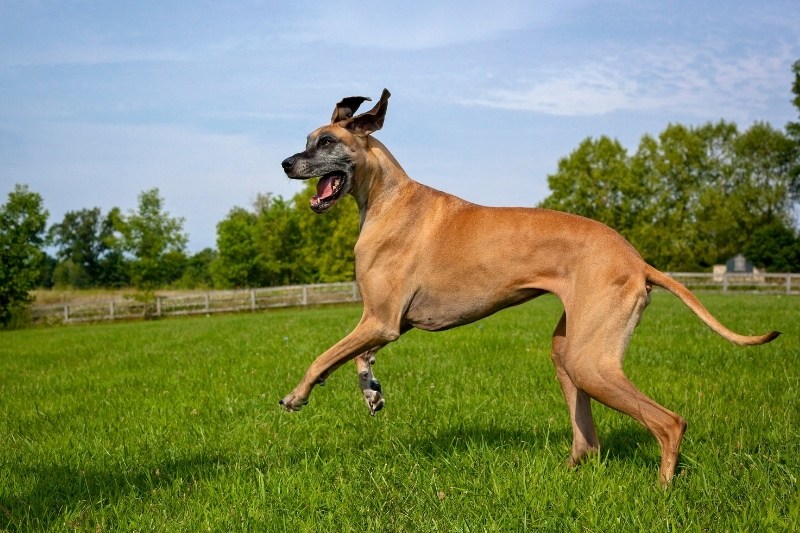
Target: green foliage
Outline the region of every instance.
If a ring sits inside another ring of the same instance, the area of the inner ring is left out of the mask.
[[[119,285],[121,251],[115,248],[114,221],[119,219],[118,210],[110,212],[104,219],[99,208],[67,212],[61,222],[50,227],[49,232],[49,241],[57,248],[56,257],[59,262],[53,274],[55,286],[81,288]]]
[[[309,200],[316,192],[315,183],[308,181],[304,189],[293,197],[293,205],[299,219],[301,265],[305,275],[304,283],[349,281],[354,279],[354,248],[360,228],[360,222],[358,210],[355,200],[349,195],[339,200],[334,207],[322,215],[315,214],[309,207]]]
[[[211,266],[217,257],[217,253],[214,249],[206,248],[188,257],[186,261],[184,269],[180,279],[176,284],[177,287],[189,289],[202,288],[209,288],[213,286],[213,282]]]
[[[256,286],[261,277],[257,260],[257,252],[255,242],[255,226],[257,215],[239,207],[235,207],[231,210],[226,218],[217,224],[217,243],[218,255],[212,264],[212,273],[215,286],[222,288],[233,287],[247,287]]]
[[[72,259],[68,259],[60,261],[52,272],[52,285],[59,290],[67,287],[78,288],[87,288],[93,285],[93,280],[87,274],[85,268],[81,265],[76,263]]]
[[[777,222],[772,222],[754,231],[744,250],[744,254],[758,267],[771,272],[790,272],[797,269],[800,264],[800,237],[795,230]]]
[[[171,218],[168,213],[163,211],[163,202],[158,189],[154,188],[143,192],[139,196],[137,210],[130,212],[125,218],[115,211],[113,220],[114,228],[119,234],[118,242],[122,250],[131,256],[129,268],[131,282],[138,288],[150,289],[167,285],[180,278],[185,261],[185,247],[188,237],[183,231],[183,218]]]
[[[795,143],[782,132],[765,123],[756,123],[737,138],[734,145],[736,170],[739,174],[740,194],[746,203],[744,206],[751,215],[764,223],[778,221],[786,224],[791,221],[790,170],[793,162]]]
[[[59,263],[57,259],[46,253],[44,253],[40,264],[39,275],[37,280],[35,286],[39,288],[52,288],[54,284],[54,272],[58,267]]]
[[[766,225],[782,225],[788,232],[792,229],[791,170],[795,145],[785,134],[764,123],[757,123],[741,134],[733,124],[722,122],[698,127],[670,125],[656,138],[645,134],[635,154],[629,156],[618,142],[604,137],[596,141],[588,138],[571,154],[559,162],[558,171],[548,178],[552,193],[540,205],[590,217],[603,222],[618,230],[632,242],[647,261],[664,270],[683,271],[705,269],[743,251],[751,242],[756,231]],[[797,263],[773,258],[773,264],[784,264],[796,271],[800,267]]]
[[[298,222],[299,214],[292,208],[291,204],[280,197],[273,197],[269,195],[263,195],[258,197],[255,205],[256,217],[253,229],[255,233],[255,246],[257,254],[257,261],[260,266],[262,276],[259,286],[279,286],[302,282],[303,278],[303,268],[299,260],[299,250],[302,238]]]
[[[289,202],[280,197],[261,195],[256,199],[252,212],[236,206],[218,226],[217,246],[220,253],[212,265],[214,284],[218,287],[252,287],[353,280],[353,249],[358,233],[359,218],[355,203],[349,196],[340,200],[338,205],[323,215],[316,215],[309,207],[309,199],[315,192],[314,182],[308,182],[303,190]]]
[[[793,196],[796,201],[800,201],[800,120],[788,123],[786,127],[787,133],[794,143],[793,159],[790,171],[792,185],[791,186]],[[792,86],[792,92],[794,96],[792,101],[800,117],[800,60],[796,60],[792,67],[794,78]]]
[[[0,327],[5,327],[11,324],[15,313],[19,313],[30,300],[29,292],[36,287],[44,254],[42,250],[45,240],[45,232],[48,213],[43,207],[41,195],[31,192],[25,185],[16,185],[13,191],[9,192],[7,202],[0,207]]]
[[[665,491],[657,487],[658,447],[651,435],[628,417],[597,404],[593,405],[603,452],[576,470],[565,467],[571,438],[568,414],[549,357],[550,334],[562,310],[556,298],[544,297],[468,326],[436,334],[412,331],[379,352],[375,369],[387,398],[387,407],[374,418],[367,414],[352,362],[336,371],[300,413],[287,414],[276,405],[279,398],[294,386],[311,360],[356,325],[361,309],[351,306],[119,324],[5,332],[0,343],[0,531],[513,531],[592,532],[641,531],[799,531],[798,473],[800,469],[800,355],[797,297],[701,296],[705,303],[728,325],[751,333],[780,328],[785,334],[769,345],[750,348],[733,347],[712,333],[674,297],[657,291],[627,353],[626,372],[645,393],[689,420],[674,486]]]
[[[632,228],[637,215],[646,205],[649,195],[633,170],[627,152],[618,141],[603,136],[597,140],[589,138],[583,141],[569,157],[560,160],[557,173],[548,177],[551,194],[542,202],[542,207],[579,213],[584,216],[598,220],[602,220],[620,230]]]

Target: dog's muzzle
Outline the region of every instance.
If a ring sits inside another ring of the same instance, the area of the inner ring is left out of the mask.
[[[305,180],[319,177],[316,187],[317,193],[310,200],[310,206],[312,210],[319,214],[323,213],[329,209],[345,194],[350,190],[350,178],[348,172],[340,170],[336,170],[319,175],[306,175],[295,173],[295,167],[297,163],[297,155],[287,158],[281,162],[285,173],[291,179]]]

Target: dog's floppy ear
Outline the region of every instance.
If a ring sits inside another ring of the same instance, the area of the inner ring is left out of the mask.
[[[382,128],[385,116],[388,106],[388,100],[390,96],[390,92],[386,89],[384,89],[378,102],[371,110],[354,117],[350,118],[343,123],[342,126],[355,133],[364,135],[368,135]]]
[[[355,112],[364,101],[371,101],[371,98],[367,97],[353,96],[344,98],[336,104],[331,120],[332,124],[352,118]]]

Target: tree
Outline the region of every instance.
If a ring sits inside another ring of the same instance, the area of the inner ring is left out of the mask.
[[[557,173],[548,177],[552,193],[541,205],[592,217],[612,226],[630,240],[647,261],[664,270],[689,270],[704,269],[744,250],[758,228],[773,222],[791,228],[790,171],[794,146],[785,134],[763,123],[756,123],[744,133],[739,133],[734,123],[719,122],[698,127],[670,125],[657,137],[644,135],[636,152],[629,158],[618,142],[605,138],[595,141],[587,139],[568,157],[560,161]]]
[[[655,139],[649,136],[644,136],[634,157],[633,166],[645,184],[648,198],[647,205],[630,238],[639,247],[645,259],[663,269],[674,270],[692,270],[704,266],[698,258],[708,256],[708,248],[713,248],[713,244],[704,243],[699,237],[701,222],[703,190],[713,186],[714,180],[720,173],[709,160],[709,146],[714,144],[715,132],[726,132],[724,125],[717,127],[708,124],[704,131],[680,125],[670,125]]]
[[[303,237],[300,232],[298,220],[298,213],[291,204],[279,196],[259,195],[255,203],[256,217],[254,240],[257,251],[257,259],[261,266],[262,279],[261,284],[269,286],[287,285],[306,281],[307,267],[301,263],[300,248]]]
[[[795,148],[793,141],[782,132],[765,123],[757,123],[737,137],[734,143],[736,159],[736,171],[741,175],[739,181],[741,194],[747,199],[746,209],[761,225],[777,220],[787,224],[791,223],[791,182],[790,171],[792,167]]]
[[[168,213],[163,211],[163,201],[156,187],[139,194],[137,211],[130,211],[126,218],[118,214],[113,221],[119,234],[121,249],[131,256],[129,269],[131,282],[137,287],[149,289],[168,284],[180,278],[185,258],[185,248],[188,237],[183,231],[183,218],[171,218]]]
[[[261,268],[258,259],[258,252],[255,241],[255,227],[257,219],[256,215],[240,207],[234,207],[225,219],[217,224],[217,244],[218,254],[211,266],[212,275],[215,286],[226,288],[232,287],[236,288],[251,287],[257,287],[262,277]]]
[[[702,142],[704,153],[702,165],[695,191],[696,201],[693,214],[690,220],[694,227],[694,238],[691,244],[693,252],[693,262],[683,269],[706,269],[725,260],[741,251],[747,235],[743,228],[753,224],[752,218],[742,215],[739,186],[742,175],[736,172],[736,158],[734,143],[739,134],[735,124],[722,121],[715,124],[710,123],[692,130]]]
[[[309,209],[309,199],[315,192],[315,183],[309,182],[306,187],[289,201],[269,195],[258,195],[251,211],[236,206],[217,227],[217,244],[219,252],[212,265],[214,284],[221,287],[250,287],[353,280],[353,248],[358,235],[359,219],[354,200],[345,197],[336,208],[319,216]]]
[[[275,286],[306,282],[307,269],[300,261],[300,246],[302,239],[298,224],[298,214],[289,203],[282,198],[267,194],[257,196],[252,212],[238,207],[233,209],[225,220],[219,224],[217,242],[219,254],[213,266],[215,284],[231,287]]]
[[[602,221],[622,232],[631,229],[638,212],[644,207],[641,201],[643,197],[642,185],[632,171],[631,163],[626,151],[618,141],[603,136],[597,140],[587,138],[568,157],[560,159],[557,173],[547,177],[551,193],[540,206],[570,212]]]
[[[104,256],[109,250],[108,239],[111,228],[102,217],[99,208],[67,212],[61,223],[55,224],[49,229],[49,241],[57,247],[56,254],[59,264],[54,274],[56,285],[66,285],[78,288],[97,286],[101,284]]]
[[[800,120],[796,122],[791,122],[787,124],[786,129],[787,134],[794,143],[794,147],[793,160],[790,172],[791,180],[791,188],[794,201],[800,201]],[[795,95],[792,101],[800,116],[800,60],[796,60],[792,67],[794,75],[794,79],[791,92]]]
[[[183,274],[177,284],[182,288],[192,289],[199,288],[208,288],[213,286],[213,282],[211,266],[218,255],[216,251],[210,248],[206,248],[192,255],[187,259]]]
[[[745,255],[758,267],[771,272],[797,272],[800,268],[800,237],[795,230],[778,221],[774,221],[755,230],[751,238],[743,250]]]
[[[54,273],[58,265],[58,262],[56,258],[44,252],[40,266],[38,278],[36,282],[36,286],[42,288],[49,289],[54,286]]]
[[[124,216],[118,207],[113,207],[103,220],[101,232],[104,250],[100,263],[100,273],[96,285],[109,288],[130,286],[131,282],[130,275],[130,261],[126,256],[124,245],[124,238],[120,230],[125,224]]]
[[[39,275],[39,271],[44,254],[42,250],[45,240],[45,232],[48,213],[43,207],[41,195],[31,192],[25,185],[16,185],[13,191],[9,193],[7,202],[0,207],[0,326],[7,327],[19,309],[30,301],[30,291],[35,288]]]
[[[708,161],[703,173],[705,180],[699,190],[696,255],[699,265],[705,267],[721,262],[749,248],[760,228],[782,226],[792,232],[792,210],[790,188],[791,180],[789,172],[793,149],[791,140],[782,132],[765,123],[756,123],[740,134],[732,124],[724,134],[714,130],[707,138]],[[713,128],[706,126],[697,131],[702,135]]]
[[[316,184],[308,180],[305,187],[293,197],[292,203],[298,218],[298,229],[300,237],[298,245],[298,259],[299,267],[304,273],[304,282],[309,283],[324,282],[349,281],[354,280],[354,247],[358,236],[360,224],[359,213],[354,199],[349,195],[339,200],[335,207],[321,215],[314,213],[309,207],[309,200],[316,192]]]

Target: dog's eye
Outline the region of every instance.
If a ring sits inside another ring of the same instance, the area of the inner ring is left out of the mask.
[[[328,136],[323,136],[325,137],[321,137],[318,141],[318,145],[319,147],[328,146],[334,144],[336,141],[336,139],[332,137]]]

